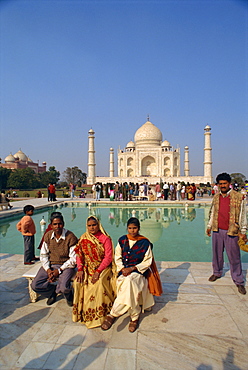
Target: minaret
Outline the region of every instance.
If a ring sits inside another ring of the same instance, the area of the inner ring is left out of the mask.
[[[94,139],[95,137],[94,135],[95,133],[93,129],[90,129],[88,133],[89,134],[88,137],[88,169],[87,184],[94,184],[95,180],[95,165],[96,167],[95,160]]]
[[[189,176],[189,147],[187,146],[185,146],[184,159],[184,176]]]
[[[109,172],[109,176],[110,178],[114,177],[114,149],[112,148],[110,148],[110,163]]]
[[[212,182],[212,157],[211,138],[211,128],[208,124],[204,129],[205,133],[204,134],[205,138],[204,155],[204,177],[208,177],[207,181]]]

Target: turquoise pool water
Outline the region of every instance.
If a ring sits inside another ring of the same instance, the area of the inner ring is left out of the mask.
[[[35,238],[36,247],[38,247],[43,231],[40,226],[40,221],[43,216],[48,225],[50,215],[52,211],[57,210],[61,211],[65,219],[65,227],[74,232],[78,238],[85,230],[85,223],[86,219],[89,215],[93,214],[99,217],[104,227],[112,238],[115,245],[119,237],[126,233],[126,221],[135,214],[141,223],[141,233],[150,239],[154,245],[154,254],[156,260],[170,261],[211,262],[211,239],[205,235],[206,226],[208,215],[209,207],[199,206],[198,205],[185,207],[164,206],[120,207],[94,207],[88,208],[85,204],[79,203],[68,203],[58,207],[35,211],[33,218],[35,222],[37,231]],[[23,215],[20,215],[14,219],[6,222],[0,221],[0,253],[6,253],[23,254],[23,237],[16,229],[16,224]],[[248,254],[242,251],[242,262],[248,262]]]

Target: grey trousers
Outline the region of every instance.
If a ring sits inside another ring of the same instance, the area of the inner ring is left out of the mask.
[[[75,274],[75,268],[68,268],[64,270],[58,277],[57,284],[51,283],[46,279],[48,279],[48,275],[45,269],[41,267],[38,272],[31,285],[32,289],[37,293],[49,298],[55,291],[58,295],[60,292],[64,294],[65,298],[70,299],[72,293],[71,280]],[[58,269],[62,265],[52,265],[50,269]]]
[[[34,235],[30,236],[23,235],[24,241],[24,263],[29,262],[30,262],[35,258],[34,249]]]

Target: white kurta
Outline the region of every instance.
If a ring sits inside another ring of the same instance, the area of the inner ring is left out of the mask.
[[[117,297],[113,305],[112,309],[110,313],[112,316],[117,317],[123,314],[128,311],[131,317],[132,321],[137,320],[141,311],[144,312],[144,310],[154,305],[154,300],[153,295],[149,292],[148,287],[147,279],[142,275],[136,272],[132,272],[130,275],[126,276],[120,275],[117,280]],[[152,262],[152,253],[150,245],[147,251],[142,262],[136,265],[137,270],[143,274],[150,266]],[[118,273],[124,266],[122,262],[122,253],[120,245],[118,244],[115,251],[115,260],[117,268]],[[130,249],[132,248],[136,241],[129,240]]]

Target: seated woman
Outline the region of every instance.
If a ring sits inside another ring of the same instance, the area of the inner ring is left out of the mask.
[[[74,292],[73,311],[72,318],[74,322],[82,322],[89,328],[100,327],[106,316],[110,311],[115,297],[115,284],[114,280],[115,276],[115,266],[113,262],[113,247],[111,239],[102,226],[99,220],[93,216],[89,216],[86,222],[87,231],[81,237],[75,249],[77,256],[77,265],[78,271],[74,283]]]
[[[133,217],[128,220],[127,225],[128,234],[121,237],[118,242],[115,252],[115,260],[117,267],[118,278],[117,279],[117,297],[109,314],[106,318],[101,327],[104,330],[108,330],[112,325],[116,317],[119,317],[128,311],[130,315],[129,331],[133,332],[137,329],[140,313],[154,305],[153,295],[148,291],[148,283],[146,277],[148,270],[152,263],[153,256],[152,251],[152,245],[148,239],[139,234],[140,227],[140,223],[138,219]]]

